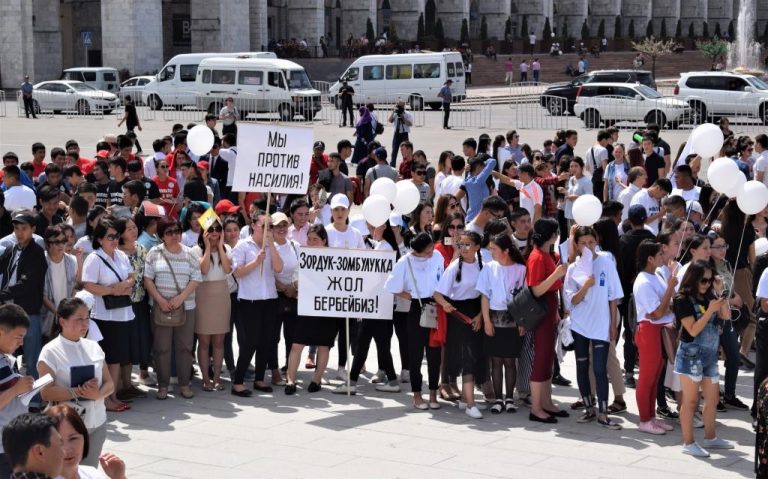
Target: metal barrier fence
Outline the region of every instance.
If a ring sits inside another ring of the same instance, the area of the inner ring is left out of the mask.
[[[314,89],[319,90],[324,100],[326,100],[331,86],[331,82],[321,81],[312,81],[312,85]]]
[[[524,82],[511,83],[509,86],[509,95],[511,100],[522,100],[526,98],[530,98],[537,97],[543,93],[552,83],[548,83],[528,81]]]
[[[363,98],[356,100],[353,106],[353,118],[358,118],[358,103],[367,105],[372,104],[378,120],[385,125],[393,125],[388,122],[389,115],[395,110],[397,105],[401,100],[405,102],[405,108],[413,117],[413,123],[412,127],[421,127],[425,126],[426,119],[424,110],[426,106],[430,106],[421,95],[405,93],[390,93],[381,95],[367,95]],[[333,104],[323,104],[319,117],[322,124],[327,125],[343,125],[343,120],[342,110]]]
[[[48,108],[48,104],[38,102],[37,99],[33,99],[33,107],[35,115],[39,117],[52,118],[54,114],[54,110],[52,108]],[[21,91],[17,91],[16,106],[17,104],[17,115],[19,118],[27,116],[24,105]]]
[[[513,124],[516,128],[523,129],[546,129],[551,130],[568,129],[573,122],[573,117],[568,114],[568,107],[566,98],[555,96],[541,95],[533,99],[527,98],[522,98],[517,101],[511,102],[509,106],[513,111],[515,119]]]
[[[674,89],[677,84],[677,80],[656,80],[656,89],[661,95],[666,96],[674,96]]]
[[[4,91],[0,89],[0,117],[6,117],[7,115],[6,99],[6,95]]]
[[[449,127],[468,128],[472,129],[481,128],[490,128],[492,118],[491,101],[490,97],[482,97],[478,96],[469,98],[461,102],[455,102],[451,104],[451,107],[448,125]],[[442,125],[442,114],[439,119]]]

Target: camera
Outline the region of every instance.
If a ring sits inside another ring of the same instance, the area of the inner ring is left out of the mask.
[[[397,106],[395,111],[398,115],[402,115],[404,113],[405,109],[403,106]]]

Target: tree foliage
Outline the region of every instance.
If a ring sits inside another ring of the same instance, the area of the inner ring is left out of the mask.
[[[435,24],[434,36],[438,42],[440,48],[442,49],[445,45],[445,35],[442,20],[438,18]]]
[[[527,15],[523,15],[523,17],[521,23],[521,27],[519,32],[519,36],[521,39],[525,39],[529,33],[528,20],[528,19]]]
[[[672,53],[674,42],[670,40],[657,39],[652,36],[638,42],[632,41],[632,48],[648,57],[652,59],[652,73],[655,79],[655,67],[657,58],[667,55]]]
[[[710,36],[709,31],[708,22],[704,21],[703,24],[702,33],[702,37],[705,38],[709,38]]]
[[[634,20],[633,18],[630,22],[628,29],[628,36],[631,40],[632,39],[636,38],[635,31]]]
[[[587,19],[585,19],[582,25],[581,30],[581,38],[585,40],[590,38],[590,31]]]
[[[693,22],[690,22],[689,25],[688,32],[688,36],[690,39],[694,39],[695,37],[695,28]]]
[[[548,41],[551,39],[552,34],[550,22],[549,17],[546,17],[543,29],[543,33],[542,34],[543,40]]]
[[[420,13],[418,20],[417,27],[417,40],[420,44],[424,44],[425,30],[425,25],[424,14]]]
[[[597,35],[599,39],[601,39],[605,37],[605,21],[606,20],[602,19],[601,20],[598,27],[598,31]]]
[[[649,20],[647,25],[645,37],[648,38],[654,37],[654,32],[653,21]]]
[[[366,38],[368,39],[369,45],[373,45],[375,41],[375,34],[372,22],[370,16],[367,20],[366,25]],[[392,27],[390,25],[390,33]]]
[[[506,41],[510,41],[512,37],[512,23],[511,16],[508,16],[508,17],[505,23],[504,37]]]
[[[664,39],[668,38],[667,31],[666,23],[666,19],[662,18],[660,29],[660,38]]]
[[[735,41],[735,26],[733,18],[729,23],[727,32],[728,30],[729,39],[733,41],[734,39]]]
[[[713,39],[709,40],[696,41],[696,48],[709,60],[714,63],[718,57],[727,55],[728,45],[724,40],[718,39]]]
[[[717,22],[716,21],[715,26],[714,36],[719,39],[720,38],[722,38],[722,34],[721,29],[719,22]]]
[[[488,27],[486,17],[484,14],[481,19],[480,32],[480,39],[483,44],[485,44],[488,40]]]

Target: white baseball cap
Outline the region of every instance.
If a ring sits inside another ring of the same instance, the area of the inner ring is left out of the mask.
[[[693,200],[689,200],[687,203],[687,209],[689,214],[692,213],[698,213],[702,215],[704,214],[703,209],[701,205],[698,201]]]
[[[401,214],[397,212],[392,212],[389,218],[389,223],[391,227],[396,227],[405,228],[405,223]]]
[[[345,209],[349,209],[349,200],[345,194],[335,194],[332,198],[330,204],[331,209],[334,209],[338,207],[344,207]]]

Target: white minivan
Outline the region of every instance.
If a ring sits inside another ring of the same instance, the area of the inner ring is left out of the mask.
[[[306,120],[312,120],[321,108],[321,93],[313,87],[310,79],[303,67],[291,61],[281,59],[217,58],[202,59],[198,68],[195,91],[199,98],[199,107],[213,114],[218,114],[226,98],[232,97],[242,119],[250,114],[277,113],[282,121],[292,121],[296,115],[300,115]]]
[[[179,108],[196,105],[196,98],[192,90],[197,77],[198,66],[202,60],[213,57],[276,58],[276,54],[272,52],[243,52],[239,53],[204,53],[180,54],[173,57],[155,77],[155,79],[145,86],[142,95],[143,104],[149,105],[151,109],[158,110],[165,106],[171,106]]]
[[[78,81],[90,86],[98,90],[107,91],[114,94],[118,94],[120,87],[118,71],[114,68],[108,67],[83,67],[79,68],[71,68],[63,70],[60,80]]]
[[[448,79],[454,80],[452,86],[454,101],[462,101],[466,95],[463,62],[459,52],[433,52],[385,55],[369,55],[363,56],[354,61],[336,83],[330,87],[328,95],[331,103],[340,106],[337,95],[343,80],[355,89],[353,100],[356,105],[372,102],[392,103],[400,99],[408,101],[412,109],[422,109],[425,103],[435,110],[440,109],[442,101],[436,95]]]

